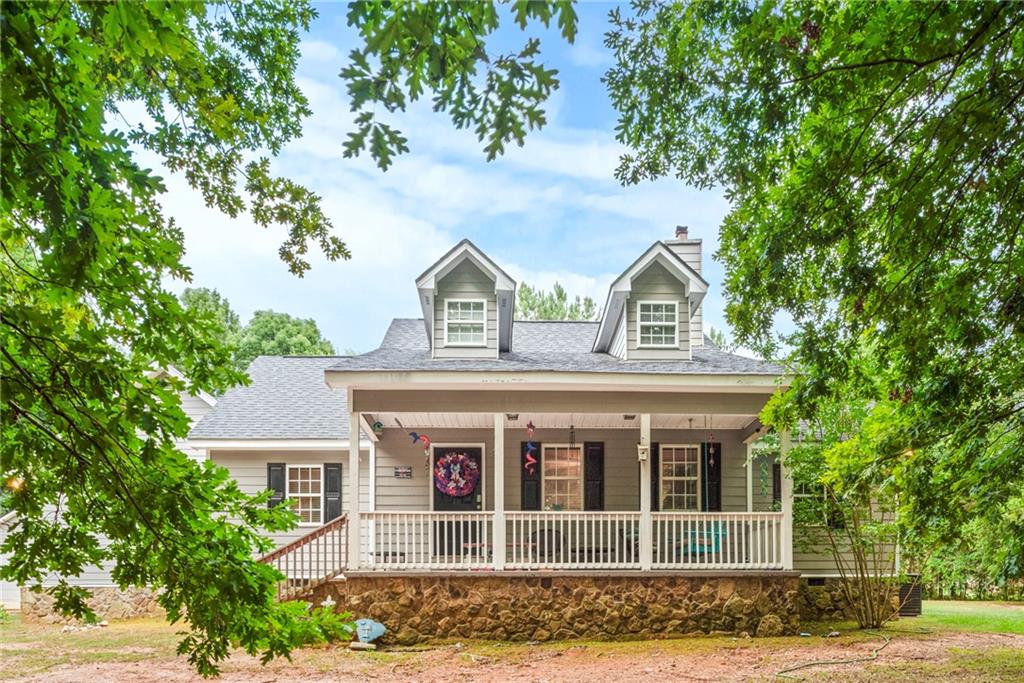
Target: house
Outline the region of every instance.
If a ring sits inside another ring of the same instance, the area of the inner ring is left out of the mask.
[[[783,462],[753,464],[750,447],[764,432],[757,416],[770,397],[788,383],[782,367],[718,350],[705,335],[702,312],[709,286],[703,277],[701,241],[678,228],[674,239],[653,243],[611,283],[599,321],[515,321],[515,280],[469,239],[458,243],[414,282],[423,317],[393,320],[378,349],[355,357],[260,357],[248,368],[252,384],[231,390],[199,411],[185,449],[227,468],[245,492],[274,491],[270,505],[292,504],[302,519],[296,530],[272,536],[279,549],[264,558],[284,573],[279,595],[319,601],[330,595],[341,608],[385,621],[399,643],[448,636],[533,639],[679,633],[697,631],[793,632],[803,616],[833,600],[806,600],[803,581],[836,573],[827,550],[794,552],[793,487]]]
[[[621,614],[613,631],[753,629],[770,613],[789,631],[799,616],[795,596],[801,574],[834,573],[828,553],[794,553],[791,481],[780,462],[770,489],[748,461],[752,442],[764,433],[757,416],[772,394],[787,385],[782,367],[718,350],[705,335],[702,310],[709,285],[702,276],[702,243],[680,228],[673,239],[652,244],[610,286],[599,322],[514,320],[516,282],[489,256],[467,239],[458,243],[414,282],[423,318],[393,320],[378,349],[355,357],[261,357],[250,367],[252,385],[229,391],[192,431],[189,445],[230,470],[245,491],[275,491],[271,504],[291,503],[303,518],[298,530],[274,537],[281,549],[267,557],[289,577],[281,595],[331,595],[342,604],[387,621],[408,641],[439,635],[518,637],[585,635],[609,614],[591,615],[579,623],[546,617],[583,598],[598,602],[607,594],[634,606],[625,626]],[[694,612],[693,594],[708,604],[697,621],[675,609],[651,609],[651,591]],[[528,604],[545,606],[518,625],[507,614]],[[478,615],[453,624],[452,614]],[[389,590],[407,597],[398,606]]]

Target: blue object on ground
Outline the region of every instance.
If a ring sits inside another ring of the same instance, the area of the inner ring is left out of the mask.
[[[385,634],[386,628],[383,624],[371,619],[358,619],[356,622],[356,630],[359,641],[363,643],[371,643]]]

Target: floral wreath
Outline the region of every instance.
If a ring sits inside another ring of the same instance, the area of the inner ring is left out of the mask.
[[[444,494],[455,497],[463,497],[475,492],[480,476],[479,464],[465,453],[448,453],[438,458],[434,467],[434,480],[436,488]]]

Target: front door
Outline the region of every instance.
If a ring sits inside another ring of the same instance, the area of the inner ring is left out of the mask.
[[[431,487],[433,499],[433,510],[437,512],[458,513],[478,512],[482,510],[484,479],[482,449],[478,447],[434,447],[431,466]],[[456,556],[467,554],[474,554],[477,550],[473,546],[483,540],[476,538],[478,525],[468,521],[445,520],[434,522],[434,551],[435,555]],[[479,475],[474,487],[464,495],[450,495],[442,490],[435,477],[438,459],[450,454],[463,454],[476,463]]]

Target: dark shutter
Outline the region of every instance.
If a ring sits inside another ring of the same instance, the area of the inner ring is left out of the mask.
[[[604,442],[584,442],[584,511],[604,511]]]
[[[651,472],[651,511],[660,511],[660,443],[652,443],[650,448]]]
[[[271,497],[268,502],[268,507],[273,507],[284,502],[286,493],[286,465],[283,463],[268,463],[267,468],[267,488],[273,492]]]
[[[526,511],[541,511],[541,461],[542,447],[540,442],[530,442],[537,448],[531,453],[537,462],[532,468],[532,473],[527,467],[527,442],[521,442],[520,476],[521,480],[521,504],[520,509]]]
[[[342,464],[338,463],[326,463],[324,467],[323,521],[325,523],[332,521],[341,515]]]
[[[773,463],[772,468],[772,494],[773,506],[777,507],[781,505],[782,492],[781,469],[780,463]]]
[[[721,511],[721,481],[722,463],[724,455],[721,443],[701,443],[702,467],[702,511]]]

